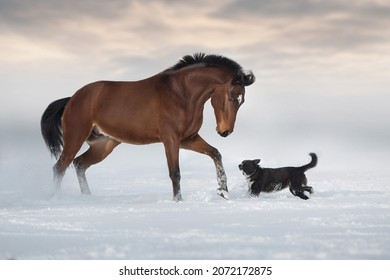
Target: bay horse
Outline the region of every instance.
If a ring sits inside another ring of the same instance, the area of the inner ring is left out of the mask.
[[[122,142],[133,144],[148,144],[162,142],[165,149],[170,178],[172,182],[174,202],[182,200],[180,185],[179,149],[183,148],[207,155],[213,159],[216,168],[218,185],[217,193],[228,200],[227,178],[223,167],[221,155],[218,150],[207,143],[198,133],[202,125],[204,105],[211,98],[217,125],[216,130],[220,136],[225,137],[233,132],[237,111],[244,102],[245,86],[249,86],[256,80],[252,72],[244,72],[239,64],[223,56],[197,53],[182,57],[178,63],[160,73],[140,81],[100,81],[88,84],[77,91],[73,96],[57,100],[51,103],[44,112],[41,119],[41,131],[46,144],[57,160],[53,168],[54,173],[55,191],[60,189],[61,182],[67,168],[73,161],[82,194],[90,194],[85,172],[90,166],[103,160]],[[91,146],[84,154],[76,156],[85,141]]]

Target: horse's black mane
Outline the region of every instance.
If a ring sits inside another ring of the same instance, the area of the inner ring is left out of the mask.
[[[196,53],[193,55],[188,55],[184,56],[180,59],[178,63],[177,63],[168,69],[173,70],[179,70],[185,67],[196,64],[202,63],[206,65],[207,66],[217,66],[224,67],[235,73],[242,71],[242,67],[237,63],[230,59],[220,55],[207,55],[203,53]]]
[[[206,66],[221,67],[225,68],[230,71],[233,75],[239,79],[238,83],[242,83],[244,86],[249,85],[253,83],[255,78],[251,72],[246,75],[240,65],[234,61],[226,57],[219,55],[207,55],[203,53],[196,53],[193,55],[188,55],[184,56],[180,59],[178,63],[167,69],[168,70],[172,70],[176,71],[188,66],[202,63]]]

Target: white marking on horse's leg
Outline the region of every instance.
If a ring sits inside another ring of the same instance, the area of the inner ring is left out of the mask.
[[[64,175],[62,175],[62,176],[55,173],[54,172],[53,189],[51,195],[52,198],[57,197],[59,194],[61,189],[61,185],[62,179]]]
[[[226,199],[228,199],[228,198],[227,177],[224,169],[222,163],[222,162],[220,159],[215,161],[216,170],[217,174],[217,180],[219,187],[217,190],[217,194],[221,196]]]
[[[62,154],[61,155],[61,156],[53,167],[54,183],[54,187],[53,191],[52,196],[56,196],[59,192],[61,188],[61,183],[66,171],[66,169],[69,165],[73,158],[71,157],[67,157]]]
[[[85,169],[82,168],[76,165],[75,164],[77,176],[79,182],[80,188],[82,194],[89,195],[91,194],[87,181],[85,173]]]
[[[227,200],[229,200],[229,196],[228,192],[219,188],[218,190],[217,188],[217,194],[221,196],[223,198]]]
[[[87,181],[85,174],[85,170],[83,173],[84,174],[78,174],[78,179],[80,187],[81,193],[86,195],[90,195],[91,194]]]

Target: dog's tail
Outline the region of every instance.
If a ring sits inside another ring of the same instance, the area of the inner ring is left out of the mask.
[[[318,161],[317,155],[315,153],[311,153],[308,155],[310,155],[312,159],[311,158],[311,162],[305,165],[300,167],[301,170],[303,170],[303,172],[306,172],[307,170],[316,166]]]

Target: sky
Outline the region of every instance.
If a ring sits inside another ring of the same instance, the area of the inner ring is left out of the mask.
[[[6,135],[0,142],[3,151],[11,148],[15,138],[33,139],[40,143],[39,123],[42,112],[50,102],[72,94],[83,85],[98,80],[139,80],[153,75],[176,63],[183,55],[202,52],[227,56],[255,74],[257,81],[247,89],[246,101],[238,113],[235,132],[225,140],[215,134],[215,121],[210,106],[206,106],[204,126],[200,132],[212,144],[222,149],[228,160],[263,157],[271,164],[303,162],[307,161],[309,152],[317,152],[329,168],[341,161],[346,165],[352,156],[354,164],[376,163],[378,159],[385,162],[389,154],[390,126],[390,2],[386,0],[328,0],[324,1],[298,0],[267,1],[263,0],[238,0],[218,1],[202,0],[122,1],[0,0],[0,128]]]

